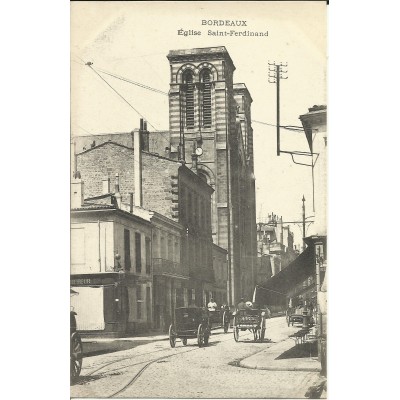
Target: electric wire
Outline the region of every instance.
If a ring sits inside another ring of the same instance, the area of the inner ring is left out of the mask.
[[[115,78],[132,84],[148,90],[151,91],[168,96],[168,93],[155,88],[153,88],[151,87],[138,82],[133,81],[129,79],[113,73],[107,71],[99,68],[97,68],[97,70],[104,74],[108,75]]]
[[[119,92],[115,89],[92,67],[90,63],[85,64],[88,65],[90,69],[94,71],[112,90],[126,103],[140,116],[146,120],[149,124],[149,125],[153,127],[153,129],[157,131],[157,128],[154,127],[146,117],[142,114],[125,99]]]
[[[170,142],[168,138],[159,130],[155,128],[147,118],[145,117],[126,100],[119,92],[115,89],[98,73],[96,69],[93,68],[91,63],[87,62],[89,63],[83,64],[90,67],[108,86],[119,96],[137,113],[148,122],[150,126],[152,126],[155,131],[159,133],[164,140],[168,143],[168,146],[170,146]],[[114,77],[125,81],[130,83],[134,83],[145,89],[165,94],[162,92],[157,89],[152,88],[146,85],[140,84],[122,77],[106,72],[108,71],[101,70],[99,69],[100,72],[107,74]],[[79,64],[81,64],[74,60],[71,60]],[[79,58],[83,61],[78,55],[77,57]],[[92,135],[95,136],[97,135]]]
[[[296,131],[303,132],[304,130],[304,129],[300,127],[290,126],[286,126],[280,125],[280,128],[285,129],[291,131]],[[273,127],[277,127],[277,125],[275,124],[265,122],[256,120],[250,120],[253,122]]]

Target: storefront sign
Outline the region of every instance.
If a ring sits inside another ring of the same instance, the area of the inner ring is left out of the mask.
[[[106,274],[106,276],[92,276],[94,275],[82,277],[83,276],[75,276],[71,277],[70,282],[71,286],[80,286],[101,285],[108,285],[113,284],[116,282],[120,281],[120,278],[118,274],[112,274],[110,277],[110,274]]]
[[[71,285],[74,286],[83,285],[87,285],[92,283],[90,278],[82,278],[78,279],[71,279]]]

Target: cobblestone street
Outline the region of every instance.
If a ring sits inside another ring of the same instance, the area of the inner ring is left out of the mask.
[[[287,327],[284,317],[267,320],[267,340],[263,343],[254,343],[252,332],[246,331],[241,336],[239,342],[235,342],[231,328],[226,335],[220,330],[213,331],[208,347],[198,348],[196,339],[188,340],[187,346],[183,346],[179,338],[175,348],[171,348],[168,340],[146,341],[131,349],[85,358],[80,378],[71,388],[71,397],[115,397],[188,398],[304,398],[309,387],[321,381],[317,371],[278,371],[258,369],[242,368],[239,363],[250,356],[275,347],[287,340],[289,334],[296,330],[296,327]],[[294,365],[297,359],[293,359]]]

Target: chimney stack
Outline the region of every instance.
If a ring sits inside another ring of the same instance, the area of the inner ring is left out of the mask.
[[[134,187],[135,205],[142,207],[143,198],[142,195],[142,162],[141,139],[141,133],[143,129],[143,119],[141,119],[140,124],[141,130],[134,129],[134,163],[133,167],[134,171]]]
[[[102,180],[102,194],[109,194],[110,192],[110,178],[107,178]]]
[[[76,175],[77,169],[76,150],[76,144],[74,140],[72,143],[71,141],[71,147],[70,151],[71,159],[71,179],[74,179]]]
[[[73,179],[72,183],[71,184],[71,208],[81,208],[84,204],[84,182],[80,179]]]
[[[122,198],[121,193],[120,195],[119,180],[119,175],[117,172],[115,175],[115,197],[117,204],[118,208],[121,208]]]
[[[149,133],[147,130],[147,121],[143,120],[143,118],[141,118],[140,121],[140,140],[141,150],[149,152]]]

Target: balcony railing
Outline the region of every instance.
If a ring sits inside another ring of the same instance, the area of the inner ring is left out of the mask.
[[[160,258],[153,258],[153,275],[169,275],[182,276],[189,277],[189,270],[187,266],[179,263],[164,259]]]

